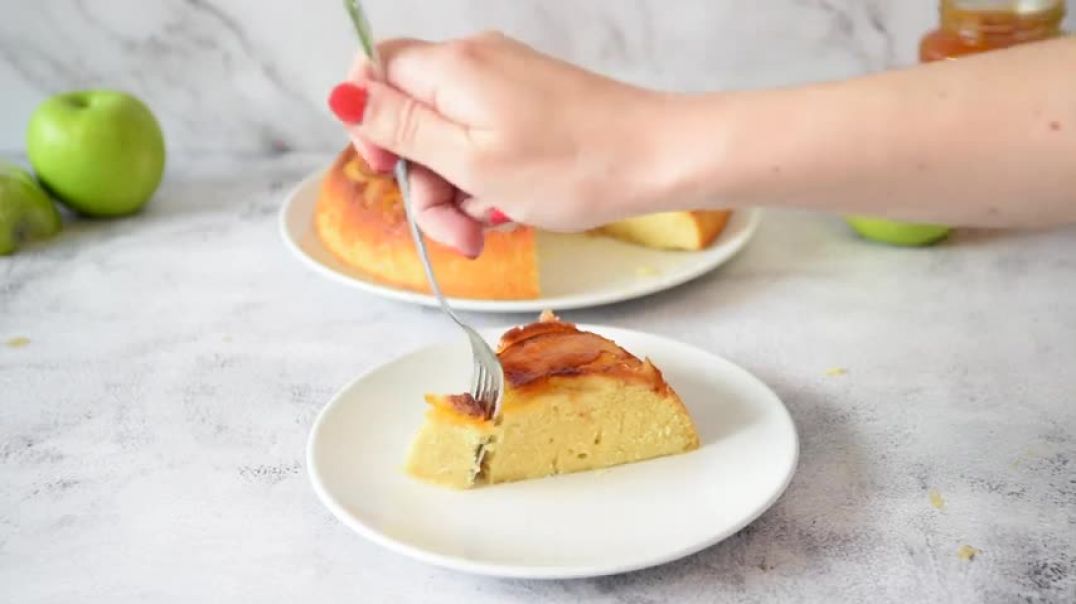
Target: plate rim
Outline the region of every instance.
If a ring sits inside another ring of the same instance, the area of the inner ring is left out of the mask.
[[[543,297],[525,300],[491,300],[449,297],[448,301],[455,309],[472,312],[497,313],[535,313],[548,309],[563,311],[598,307],[645,297],[678,287],[699,278],[729,262],[740,253],[754,237],[762,220],[763,210],[759,208],[742,208],[732,212],[746,215],[746,225],[741,235],[724,243],[725,247],[702,250],[696,253],[705,253],[710,250],[719,249],[725,251],[719,259],[703,262],[687,271],[669,277],[647,281],[634,288],[623,288],[599,294],[575,294],[557,297]],[[357,290],[389,299],[429,307],[439,306],[433,295],[403,289],[358,278],[339,272],[308,254],[291,234],[288,224],[288,217],[299,195],[308,188],[316,186],[327,169],[319,169],[305,177],[288,192],[278,213],[278,231],[288,250],[310,269],[324,277]]]
[[[390,551],[433,566],[480,576],[520,579],[553,580],[588,578],[621,574],[659,566],[693,555],[724,541],[755,521],[774,506],[786,492],[798,469],[801,450],[800,436],[794,418],[781,398],[765,382],[743,367],[720,355],[671,337],[633,329],[594,324],[577,324],[580,329],[610,336],[616,332],[665,340],[710,357],[760,387],[775,400],[782,417],[791,429],[791,459],[786,473],[779,485],[755,511],[729,527],[701,541],[659,556],[644,558],[630,564],[553,566],[508,564],[480,562],[457,556],[437,553],[393,539],[353,517],[338,503],[321,480],[314,458],[315,442],[329,412],[337,406],[343,395],[374,373],[388,365],[431,348],[448,344],[450,340],[440,339],[415,347],[367,369],[338,389],[318,413],[308,435],[305,454],[306,470],[318,500],[343,524],[369,541]],[[495,327],[478,330],[487,339],[498,332]]]

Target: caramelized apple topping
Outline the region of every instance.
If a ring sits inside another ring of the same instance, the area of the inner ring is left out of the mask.
[[[519,387],[550,377],[621,371],[632,373],[644,364],[640,360],[619,347],[612,341],[592,333],[579,331],[574,324],[562,321],[546,310],[538,322],[511,329],[502,336],[497,353],[502,365],[507,383]]]

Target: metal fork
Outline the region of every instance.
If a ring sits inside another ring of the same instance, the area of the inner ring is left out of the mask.
[[[410,191],[408,162],[401,158],[395,165],[394,173],[403,198],[408,225],[431,289],[445,314],[465,332],[471,343],[473,366],[470,394],[491,419],[499,416],[504,393],[504,372],[498,358],[487,342],[478,333],[455,314],[440,290],[429,257],[425,241],[417,224]],[[368,21],[359,0],[344,0],[344,4],[359,37],[362,48],[377,71],[383,74],[383,68],[375,46]]]

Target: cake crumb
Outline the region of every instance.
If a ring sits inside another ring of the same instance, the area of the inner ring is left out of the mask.
[[[849,371],[845,368],[841,367],[834,367],[829,369],[825,372],[827,376],[832,377],[837,377],[846,375]]]
[[[544,309],[540,314],[539,318],[539,322],[543,323],[554,322],[559,322],[560,318],[550,309]]]
[[[957,557],[963,561],[971,561],[982,551],[978,549],[966,544],[960,546],[957,551]]]
[[[27,346],[31,341],[28,337],[13,337],[5,342],[6,346],[13,348],[19,348]]]
[[[939,490],[933,488],[929,490],[928,494],[931,505],[936,509],[940,510],[944,509],[945,502]]]
[[[647,265],[643,265],[636,268],[636,276],[641,277],[650,277],[657,276],[661,274],[659,270],[652,266]]]

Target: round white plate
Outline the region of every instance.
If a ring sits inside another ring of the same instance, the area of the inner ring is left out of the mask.
[[[681,252],[654,250],[607,238],[540,232],[538,236],[538,259],[543,297],[529,300],[491,300],[451,298],[450,302],[456,309],[491,312],[539,312],[546,309],[563,310],[602,305],[648,295],[674,287],[701,276],[726,262],[742,249],[757,228],[761,215],[760,210],[741,210],[735,212],[723,232],[708,249],[697,252]],[[281,234],[289,249],[302,261],[317,272],[341,283],[389,298],[431,306],[438,304],[432,296],[383,284],[336,258],[314,233],[313,219],[322,173],[306,177],[291,193],[283,205],[280,215]]]
[[[769,508],[787,487],[797,464],[798,438],[791,417],[777,396],[750,373],[708,352],[658,336],[614,328],[582,326],[613,339],[633,353],[651,358],[682,398],[696,422],[702,445],[694,452],[601,470],[458,491],[430,485],[409,477],[402,470],[412,439],[423,421],[425,392],[465,392],[472,362],[466,340],[424,348],[373,369],[340,391],[319,415],[309,438],[307,460],[313,486],[322,501],[340,521],[365,537],[392,550],[434,564],[466,572],[507,577],[564,578],[614,574],[656,565],[697,552],[737,532]],[[500,334],[485,333],[491,341]]]

